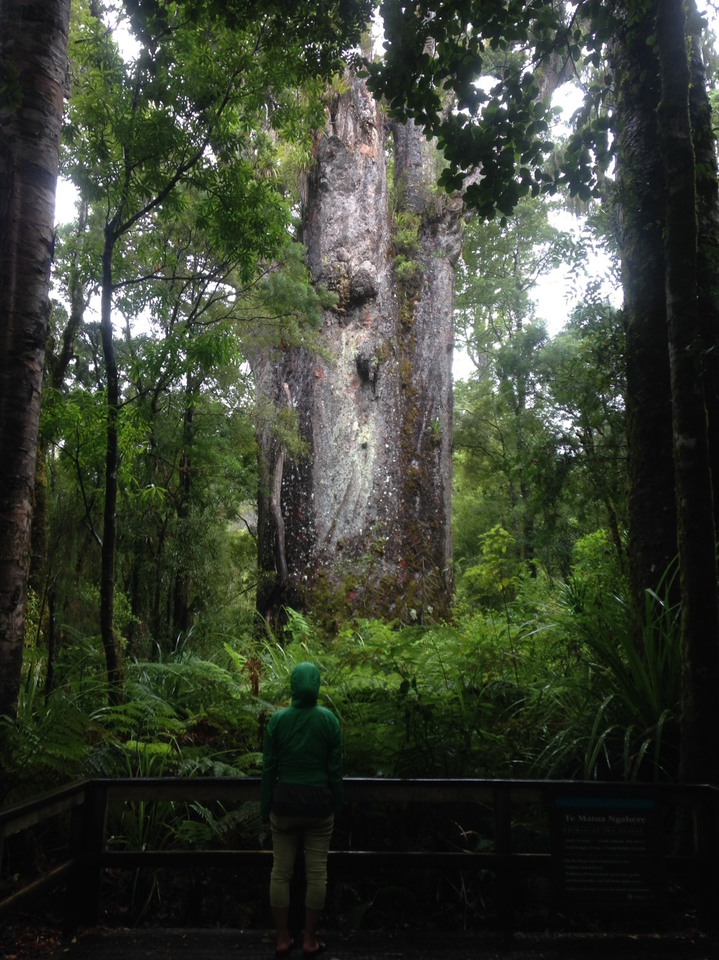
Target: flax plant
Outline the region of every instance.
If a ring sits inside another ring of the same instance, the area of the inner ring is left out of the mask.
[[[678,608],[670,606],[665,582],[657,592],[647,591],[641,616],[620,596],[606,595],[587,598],[570,583],[564,591],[563,630],[573,648],[574,666],[564,674],[543,685],[534,705],[548,741],[533,764],[535,772],[547,776],[567,776],[588,779],[661,780],[673,778],[677,773],[681,659]]]

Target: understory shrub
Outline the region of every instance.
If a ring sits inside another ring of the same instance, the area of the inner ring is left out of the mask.
[[[250,634],[226,638],[212,656],[193,650],[191,634],[172,653],[152,662],[135,659],[127,667],[125,702],[108,707],[99,642],[86,639],[68,645],[57,662],[55,690],[44,696],[42,654],[27,662],[18,724],[6,724],[5,772],[15,776],[17,793],[37,792],[43,784],[83,775],[142,775],[147,769],[235,775],[259,774],[264,727],[275,708],[290,701],[289,678],[295,664],[308,658],[318,663],[323,675],[322,699],[343,719],[346,773],[357,776],[658,778],[671,776],[676,769],[680,667],[677,612],[658,594],[648,593],[644,617],[637,617],[623,597],[615,570],[591,561],[597,550],[607,556],[604,542],[597,540],[577,560],[577,575],[566,584],[529,577],[515,581],[513,598],[500,609],[462,609],[452,624],[402,626],[374,620],[351,621],[330,637],[310,617],[288,609],[282,633],[259,640]]]

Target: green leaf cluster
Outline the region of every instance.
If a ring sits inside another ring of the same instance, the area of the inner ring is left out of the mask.
[[[577,120],[577,131],[564,154],[557,157],[550,135],[551,87],[573,73],[578,75],[602,69],[605,46],[615,28],[613,5],[584,0],[567,5],[542,1],[494,3],[415,0],[411,3],[385,0],[380,4],[385,36],[383,60],[366,64],[371,88],[385,99],[397,117],[412,116],[436,139],[449,164],[440,177],[440,185],[451,191],[462,189],[467,202],[486,218],[509,215],[522,199],[567,185],[572,193],[586,199],[597,194],[600,171],[610,156],[609,123],[604,106],[608,84],[590,81],[586,110]]]

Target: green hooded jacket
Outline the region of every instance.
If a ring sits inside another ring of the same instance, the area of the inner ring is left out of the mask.
[[[264,740],[261,812],[264,820],[268,818],[277,784],[303,785],[308,788],[324,788],[330,790],[334,812],[338,812],[343,802],[343,767],[341,729],[339,720],[330,710],[317,704],[320,685],[320,672],[314,664],[305,662],[297,665],[291,675],[292,705],[275,712],[268,724]]]

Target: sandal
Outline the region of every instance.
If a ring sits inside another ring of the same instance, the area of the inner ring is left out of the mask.
[[[288,947],[281,949],[275,949],[275,956],[276,960],[281,960],[288,957],[295,946],[295,941],[291,939]]]
[[[318,941],[318,947],[314,950],[311,951],[303,950],[302,956],[302,960],[311,960],[311,958],[317,957],[327,949],[327,944]]]

